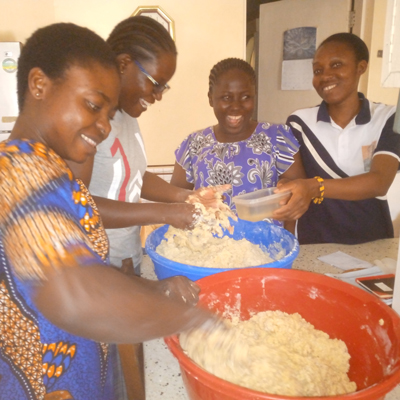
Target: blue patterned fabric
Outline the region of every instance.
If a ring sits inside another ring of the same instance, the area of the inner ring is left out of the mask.
[[[28,141],[11,140],[0,143],[0,262],[0,399],[9,400],[41,399],[110,400],[114,399],[112,356],[109,345],[95,342],[70,334],[60,329],[45,318],[35,306],[32,300],[32,289],[34,284],[44,279],[46,270],[61,268],[76,263],[83,265],[98,263],[108,263],[108,242],[97,209],[85,187],[74,180],[70,171],[63,160],[51,150],[40,143]]]
[[[238,195],[270,187],[276,186],[280,175],[284,173],[294,162],[293,155],[299,150],[299,145],[288,126],[271,124],[264,122],[260,122],[251,136],[247,139],[239,142],[221,143],[216,140],[212,126],[191,134],[184,140],[175,152],[176,160],[186,172],[186,180],[194,185],[195,189],[202,187],[228,184],[232,184],[232,190],[225,194],[226,203],[235,211],[235,207],[231,197]]]

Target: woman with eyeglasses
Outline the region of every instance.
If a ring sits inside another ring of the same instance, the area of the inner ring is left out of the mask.
[[[85,163],[79,164],[67,161],[76,178],[80,179],[89,189],[96,203],[109,239],[110,263],[129,275],[140,275],[140,265],[142,261],[142,250],[140,234],[141,225],[165,223],[184,229],[194,226],[196,212],[193,205],[184,202],[193,191],[174,187],[156,175],[146,171],[147,162],[143,139],[136,119],[155,101],[161,101],[163,95],[169,88],[168,82],[175,72],[177,53],[174,41],[166,29],[153,19],[142,16],[134,16],[122,21],[113,29],[107,41],[116,55],[121,84],[118,109],[111,123],[111,131],[102,143],[98,144],[95,156],[89,157]],[[118,348],[124,364],[136,364],[136,360],[143,359],[143,347],[138,344],[133,347],[125,346]],[[138,384],[132,389],[137,399],[145,398],[143,385]],[[143,380],[143,365],[138,365],[142,375],[140,379],[136,379],[130,374],[127,383]],[[140,197],[158,203],[139,203]],[[200,200],[205,201],[208,193],[212,199],[214,192],[208,191]]]
[[[107,41],[117,56],[121,81],[121,93],[119,99],[119,109],[111,123],[112,129],[108,137],[98,146],[96,155],[81,165],[69,163],[76,177],[81,179],[89,188],[97,204],[110,241],[110,255],[111,263],[126,272],[139,274],[142,257],[140,230],[141,225],[162,224],[166,223],[182,229],[190,228],[194,222],[194,206],[184,202],[192,191],[174,187],[156,175],[146,171],[147,162],[143,139],[136,119],[155,101],[161,101],[162,97],[169,88],[168,82],[175,72],[177,55],[175,44],[167,30],[160,24],[151,18],[142,16],[134,16],[122,21],[113,29]],[[139,203],[140,198],[160,203]]]

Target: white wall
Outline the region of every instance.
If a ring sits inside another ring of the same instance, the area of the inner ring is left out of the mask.
[[[36,29],[54,22],[54,0],[18,0],[16,1],[0,0],[0,41],[17,41],[24,42],[31,34]]]
[[[394,181],[388,193],[388,200],[390,211],[392,218],[394,229],[395,237],[399,237],[400,233],[400,176],[400,172],[398,172]]]
[[[370,56],[368,80],[368,86],[367,97],[374,101],[392,105],[396,105],[398,100],[399,90],[398,88],[385,88],[381,86],[382,66],[383,58],[377,56],[378,50],[383,50],[387,1],[385,0],[374,0],[374,11],[373,16],[371,41],[369,45],[370,52]]]
[[[260,5],[259,34],[258,83],[258,108],[257,112],[258,120],[276,123],[285,123],[288,116],[297,109],[313,106],[320,103],[320,98],[311,85],[312,77],[311,73],[312,69],[311,62],[309,60],[310,88],[306,90],[281,90],[282,78],[283,42],[284,32],[291,29],[301,27],[317,27],[317,45],[325,38],[334,33],[348,29],[348,18],[351,5],[351,0],[282,0]]]
[[[129,0],[0,0],[0,41],[25,41],[35,29],[56,22],[71,22],[91,28],[105,39],[114,26],[120,21],[130,16],[138,6],[155,5],[162,7],[175,22],[176,40],[178,51],[178,59],[177,70],[170,83],[172,88],[165,96],[162,102],[154,105],[140,117],[139,121],[144,137],[149,164],[169,164],[174,162],[174,150],[184,137],[193,131],[214,124],[216,120],[207,98],[209,71],[215,63],[227,57],[236,57],[245,58],[246,20],[246,0],[160,0],[156,2],[149,0],[133,1]]]

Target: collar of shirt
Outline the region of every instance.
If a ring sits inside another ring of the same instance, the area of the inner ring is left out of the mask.
[[[361,110],[355,118],[355,124],[360,125],[369,123],[371,119],[371,114],[370,109],[369,102],[361,92],[358,93],[359,98],[362,102]],[[329,115],[327,105],[325,101],[322,101],[317,114],[317,121],[328,122],[326,123],[331,123],[331,119]]]

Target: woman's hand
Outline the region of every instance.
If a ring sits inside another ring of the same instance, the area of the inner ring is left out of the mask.
[[[221,220],[225,219],[229,217],[233,219],[233,220],[237,220],[237,216],[235,214],[225,202],[224,204],[224,198],[223,193],[231,190],[232,185],[228,184],[220,185],[200,188],[195,191],[187,197],[186,202],[193,204],[198,203],[205,207],[208,212],[214,215],[216,220]]]
[[[222,193],[230,189],[232,185],[220,185],[218,186],[202,188],[192,192],[187,196],[185,203],[180,203],[164,204],[165,223],[179,229],[193,229],[202,218],[206,221],[211,218],[221,222],[229,217],[235,220],[237,219],[236,215],[230,210],[229,206],[224,203]],[[205,207],[194,206],[196,203],[200,204]]]
[[[164,204],[165,210],[164,214],[165,218],[165,223],[170,225],[178,229],[189,230],[193,229],[200,219],[201,217],[201,211],[192,204],[184,203],[173,203],[171,204]]]
[[[285,205],[284,201],[281,207],[274,212],[272,217],[275,219],[285,221],[298,219],[308,210],[311,200],[319,195],[319,182],[315,179],[297,179],[295,180],[282,182],[278,182],[276,193],[286,191],[291,191],[292,195]]]
[[[223,200],[223,193],[231,190],[232,185],[228,184],[224,184],[226,185],[222,185],[203,187],[198,189],[194,191],[187,197],[186,201],[192,204],[196,202],[203,204],[207,208],[212,207],[210,208],[215,208],[219,209]]]
[[[173,300],[177,300],[185,303],[188,305],[194,306],[198,303],[199,297],[198,297],[200,290],[199,286],[194,282],[183,276],[176,276],[174,277],[168,278],[158,281],[158,289],[168,297]]]

